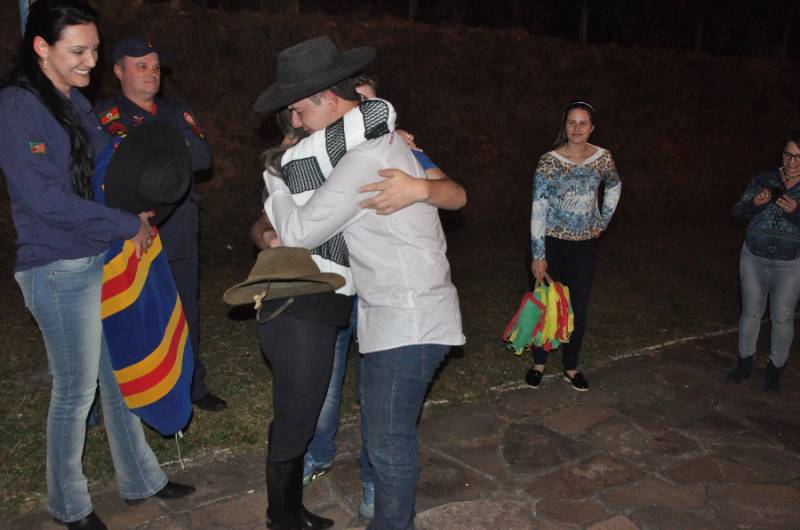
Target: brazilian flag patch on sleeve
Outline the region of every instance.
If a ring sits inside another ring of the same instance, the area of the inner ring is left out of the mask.
[[[29,146],[31,154],[46,154],[46,146],[44,142],[29,142]]]

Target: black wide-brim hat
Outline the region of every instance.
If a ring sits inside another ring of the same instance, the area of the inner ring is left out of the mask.
[[[254,105],[256,112],[269,112],[274,111],[314,94],[356,73],[373,60],[376,52],[373,47],[362,47],[340,52],[327,35],[299,43],[278,53],[277,81],[260,95]]]
[[[155,210],[155,216],[150,219],[150,225],[157,225],[166,219],[178,203],[185,199],[191,183],[192,178],[190,150],[184,137],[171,125],[161,122],[150,122],[130,129],[117,147],[106,171],[104,191],[107,206],[137,214],[144,211]]]

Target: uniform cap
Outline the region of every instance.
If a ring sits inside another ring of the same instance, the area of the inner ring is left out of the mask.
[[[166,63],[169,58],[169,53],[162,49],[155,47],[150,40],[140,37],[127,37],[116,43],[113,52],[113,61],[116,62],[121,58],[127,56],[137,58],[154,53],[158,53],[160,63]]]

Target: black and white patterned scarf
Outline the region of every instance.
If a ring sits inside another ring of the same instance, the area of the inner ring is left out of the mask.
[[[281,160],[283,176],[296,202],[300,205],[304,204],[310,197],[324,182],[347,151],[368,140],[374,139],[393,131],[396,123],[396,114],[392,105],[387,101],[380,99],[372,99],[363,102],[323,130],[317,131],[286,151]],[[315,255],[344,267],[349,267],[348,251],[343,235],[338,233],[310,252]]]

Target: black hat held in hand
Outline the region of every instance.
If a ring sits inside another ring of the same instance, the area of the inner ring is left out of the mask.
[[[118,146],[110,161],[105,178],[104,192],[107,206],[137,214],[144,211],[154,210],[157,214],[149,220],[151,225],[156,225],[164,221],[187,194],[192,179],[190,150],[183,136],[174,128],[166,123],[152,122],[131,129]]]

